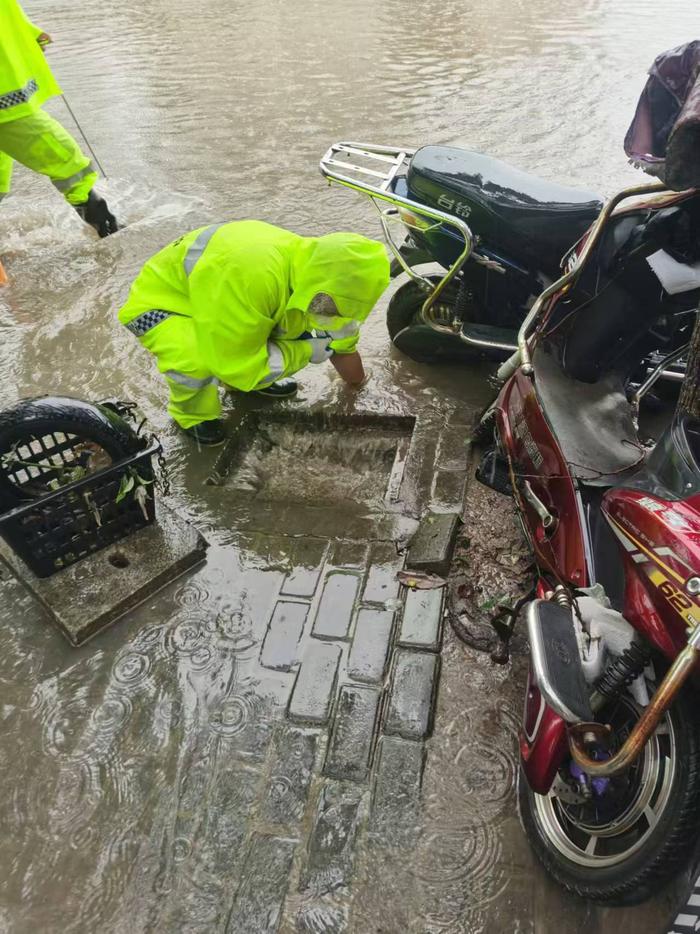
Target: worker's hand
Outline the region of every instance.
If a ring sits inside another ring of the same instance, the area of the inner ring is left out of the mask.
[[[42,32],[37,38],[36,40],[43,50],[47,46],[53,42],[52,38],[47,32]]]
[[[335,354],[331,360],[332,364],[345,383],[355,389],[361,388],[367,381],[361,357],[358,351],[348,354]]]
[[[309,362],[315,364],[319,364],[328,360],[333,356],[333,352],[330,346],[330,337],[325,337],[321,338],[309,338],[304,341],[311,347],[312,351],[311,357]]]

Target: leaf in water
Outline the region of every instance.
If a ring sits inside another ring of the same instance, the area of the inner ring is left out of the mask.
[[[121,481],[119,490],[116,497],[115,502],[118,503],[122,501],[134,487],[135,483],[135,479],[132,473],[123,474]]]
[[[496,597],[488,600],[482,604],[477,607],[481,610],[488,610],[492,609],[502,602],[507,599],[508,595],[506,593],[502,593]]]
[[[148,498],[148,493],[145,485],[139,485],[134,492],[134,498],[138,504],[143,514],[145,520],[148,521],[149,517],[146,506],[146,502]]]
[[[90,493],[87,492],[82,495],[85,503],[92,515],[98,528],[102,527],[102,519],[98,508],[94,501],[93,501]]]
[[[436,589],[444,587],[448,581],[438,575],[421,572],[397,571],[396,579],[403,585],[412,589]]]

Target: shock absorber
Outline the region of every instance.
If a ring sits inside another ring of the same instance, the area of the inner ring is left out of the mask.
[[[624,652],[611,663],[595,684],[595,691],[607,699],[614,699],[640,675],[649,662],[651,657],[647,648],[637,642],[633,642]]]
[[[565,609],[572,609],[573,605],[572,596],[569,590],[563,584],[558,584],[555,588],[552,595],[551,600]]]
[[[468,314],[473,303],[473,295],[463,274],[460,278],[459,288],[455,304],[455,316],[458,321],[463,322],[467,319]]]

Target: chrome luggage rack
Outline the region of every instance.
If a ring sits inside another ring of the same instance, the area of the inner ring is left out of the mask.
[[[438,331],[442,331],[454,336],[459,332],[459,321],[449,326],[440,321],[439,313],[431,312],[444,289],[457,274],[469,257],[488,264],[493,262],[473,252],[475,239],[469,227],[463,219],[417,202],[394,191],[393,186],[397,178],[405,174],[415,150],[352,142],[339,142],[332,145],[320,161],[320,171],[330,184],[339,184],[368,197],[377,209],[385,238],[393,255],[403,270],[426,291],[427,296],[421,310],[421,317],[425,324]],[[440,281],[436,284],[418,273],[407,263],[392,235],[389,224],[399,218],[405,227],[426,232],[446,225],[456,229],[464,241],[464,249]]]

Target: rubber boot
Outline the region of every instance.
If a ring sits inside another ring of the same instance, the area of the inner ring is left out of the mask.
[[[225,434],[222,422],[219,418],[202,422],[188,428],[180,428],[183,432],[200,446],[213,447],[223,444],[225,440]]]
[[[119,230],[116,218],[110,211],[106,201],[91,189],[87,201],[73,206],[83,221],[94,228],[102,239]]]

